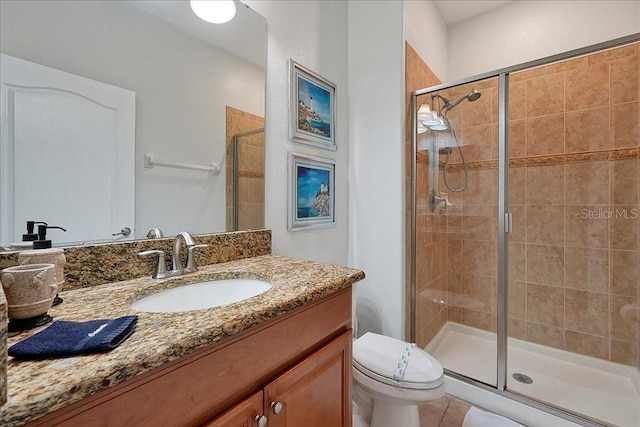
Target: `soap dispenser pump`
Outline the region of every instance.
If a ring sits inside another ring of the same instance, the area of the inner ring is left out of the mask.
[[[46,235],[47,229],[59,229],[65,232],[68,230],[58,226],[49,226],[46,224],[39,224],[38,227],[38,239],[33,242],[33,249],[47,249],[52,247],[52,241],[46,239]]]
[[[27,233],[22,235],[22,241],[25,242],[38,240],[38,234],[33,232],[35,231],[34,230],[35,224],[41,224],[48,225],[44,222],[36,221],[26,221],[27,229]]]

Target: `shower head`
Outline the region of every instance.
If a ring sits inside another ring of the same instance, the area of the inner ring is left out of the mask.
[[[477,101],[481,96],[481,92],[475,89],[471,91],[471,92],[455,101],[455,102],[451,103],[450,100],[438,94],[434,95],[433,98],[439,98],[443,101],[443,105],[442,110],[448,111],[452,109],[465,100],[472,102]]]
[[[481,93],[477,90],[473,90],[465,97],[471,102],[473,102],[477,100],[481,97]]]

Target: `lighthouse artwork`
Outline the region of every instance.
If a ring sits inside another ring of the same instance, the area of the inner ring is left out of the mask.
[[[297,203],[298,207],[297,212],[298,218],[328,217],[331,211],[331,206],[329,194],[329,186],[330,172],[327,170],[312,168],[299,165],[297,170],[298,180],[298,199]]]
[[[319,146],[330,149],[335,150],[335,85],[301,66],[291,60],[291,98],[292,104],[290,110],[290,138],[295,141]]]
[[[335,224],[334,218],[335,206],[334,181],[335,161],[328,159],[290,152],[289,157],[290,188],[289,195],[289,230],[304,229],[331,226]]]

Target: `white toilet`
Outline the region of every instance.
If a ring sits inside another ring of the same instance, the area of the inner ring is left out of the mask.
[[[442,397],[445,393],[444,387],[443,368],[437,360],[423,350],[405,342],[389,337],[368,332],[353,342],[353,362],[354,402],[364,421],[372,427],[420,427],[418,405]]]

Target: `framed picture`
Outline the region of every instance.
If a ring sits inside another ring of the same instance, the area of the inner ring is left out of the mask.
[[[336,85],[307,69],[294,61],[290,59],[290,82],[289,135],[291,140],[320,147],[336,151],[335,125],[336,119],[335,97]]]
[[[289,152],[288,162],[289,172],[288,231],[295,231],[335,226],[335,160],[327,159],[312,156]]]

